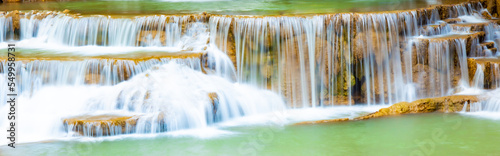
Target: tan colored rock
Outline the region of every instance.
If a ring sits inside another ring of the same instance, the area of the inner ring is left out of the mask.
[[[449,18],[442,20],[447,23],[458,23],[462,21],[460,18]]]
[[[471,104],[472,103],[479,102],[480,99],[476,96],[468,95],[453,95],[444,97],[430,98],[422,99],[411,102],[400,102],[393,105],[389,107],[380,109],[379,111],[366,115],[352,119],[347,118],[310,121],[302,122],[294,124],[295,125],[313,124],[328,123],[342,122],[346,121],[363,120],[387,116],[401,115],[408,114],[425,113],[438,112],[449,113],[462,111],[465,103]],[[469,106],[465,109],[468,111],[470,110],[470,105],[466,105]]]
[[[498,58],[468,58],[467,61],[468,61],[469,77],[470,83],[472,84],[476,75],[476,72],[479,64],[480,66],[481,64],[484,77],[483,82],[484,82],[484,86],[482,86],[486,89],[495,89],[499,84],[496,83],[500,82],[500,59]]]
[[[494,47],[495,42],[493,42],[489,41],[491,42],[484,42],[479,45],[482,47],[491,48],[495,48]]]
[[[14,10],[14,11],[9,12],[4,16],[7,17],[11,17],[13,29],[14,34],[14,38],[13,39],[17,40],[19,39],[20,29],[20,14],[18,10]]]
[[[79,133],[80,135],[87,136],[87,135],[92,136],[101,136],[99,135],[106,136],[111,135],[119,133],[120,134],[124,134],[133,132],[137,123],[138,116],[127,116],[105,115],[100,115],[98,116],[81,116],[64,119],[63,122],[66,130],[70,130]]]
[[[215,115],[217,112],[218,107],[219,103],[219,97],[217,93],[213,92],[209,93],[208,95],[211,102],[214,116],[215,116]]]
[[[397,103],[389,107],[380,109],[380,110],[374,113],[353,119],[356,120],[363,120],[373,118],[386,116],[407,114],[414,113],[422,113],[439,112],[443,112],[447,113],[452,112],[458,112],[462,110],[465,103],[472,103],[479,102],[479,100],[476,96],[462,95],[454,95],[450,96],[434,98],[430,98],[417,100],[410,103],[404,102]],[[471,108],[467,108],[468,111]]]
[[[481,15],[486,19],[491,20],[492,18],[492,17],[488,11],[481,11]]]
[[[333,96],[327,95],[322,101],[324,106],[340,105],[344,105],[355,104],[355,103],[354,99],[349,99],[349,97],[344,95],[338,95],[331,97]]]

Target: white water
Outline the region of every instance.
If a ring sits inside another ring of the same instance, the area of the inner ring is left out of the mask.
[[[482,118],[498,120],[500,119],[500,97],[498,96],[500,93],[500,89],[497,89],[492,91],[483,93],[479,96],[485,100],[475,103],[471,103],[470,106],[470,112],[462,113],[464,114]]]
[[[77,85],[45,86],[40,88],[30,96],[26,94],[22,94],[19,99],[19,123],[26,123],[19,126],[20,131],[19,136],[23,136],[21,142],[54,138],[65,136],[61,120],[68,117],[82,115],[114,114],[127,115],[141,115],[135,133],[156,133],[164,130],[169,131],[191,128],[201,128],[206,127],[216,121],[223,121],[237,117],[281,110],[285,109],[284,103],[279,96],[269,91],[260,90],[248,85],[232,83],[225,79],[214,75],[207,75],[172,61],[169,63],[155,67],[134,77],[128,81],[123,82],[113,86],[97,86]],[[212,114],[212,105],[208,96],[212,92],[217,93],[219,100],[216,114]],[[164,113],[162,120],[169,127],[159,127],[161,124],[147,124],[158,120],[158,113]],[[4,105],[0,110],[6,113],[8,106]],[[6,119],[2,119],[2,126],[8,123]]]
[[[172,135],[192,135],[201,131],[214,134],[200,137],[207,137],[232,134],[218,129],[218,127],[264,124],[278,115],[277,123],[282,125],[300,121],[333,118],[354,117],[377,110],[382,106],[362,107],[307,108],[336,104],[334,100],[343,99],[337,95],[345,96],[348,106],[353,104],[354,95],[367,98],[360,103],[375,104],[390,104],[401,101],[410,101],[425,97],[454,94],[455,88],[451,78],[456,72],[460,73],[460,87],[469,88],[466,61],[465,39],[457,39],[450,41],[430,41],[425,55],[401,52],[400,47],[411,49],[420,37],[431,40],[439,35],[449,35],[452,31],[448,25],[438,30],[421,30],[421,26],[427,24],[440,24],[437,9],[431,9],[421,16],[415,11],[397,13],[320,15],[308,17],[244,17],[212,16],[207,23],[201,19],[191,20],[189,16],[153,16],[130,18],[115,18],[100,16],[76,18],[63,14],[51,15],[43,19],[25,18],[21,20],[21,40],[17,46],[23,49],[35,49],[51,55],[71,54],[75,56],[96,56],[106,54],[131,54],[156,51],[165,52],[208,52],[208,59],[156,60],[142,62],[103,60],[67,61],[35,61],[26,63],[20,73],[22,77],[20,104],[20,142],[28,142],[63,138],[76,134],[71,132],[71,127],[64,129],[62,119],[82,115],[122,115],[139,116],[138,126],[126,132],[144,135],[154,135],[166,131]],[[455,10],[466,23],[481,17],[471,16],[473,8],[461,6]],[[420,68],[415,62],[424,64],[425,59],[429,67],[438,70],[430,72],[421,71],[414,74],[412,68]],[[216,93],[219,98],[215,114],[208,93]],[[427,74],[433,81],[429,84],[419,85],[421,74]],[[230,40],[234,40],[235,62],[229,57]],[[85,78],[90,73],[99,75],[90,77],[91,81],[100,81],[96,84],[85,83]],[[454,56],[457,56],[460,69],[453,69]],[[496,104],[488,104],[487,108],[495,113]],[[422,92],[423,87],[431,87],[433,92]],[[6,126],[6,119],[1,119],[0,126]],[[364,79],[353,79],[359,75],[365,75]],[[83,135],[104,135],[87,132]],[[0,111],[7,111],[7,106],[3,105]],[[291,107],[306,109],[286,110]],[[112,136],[121,134],[113,130]],[[208,70],[202,73],[206,63]],[[354,88],[356,82],[361,88]]]
[[[0,28],[0,42],[4,42],[8,40],[8,39],[12,39],[13,34],[12,31],[12,21],[11,17],[0,17],[0,26],[1,24],[2,28]]]

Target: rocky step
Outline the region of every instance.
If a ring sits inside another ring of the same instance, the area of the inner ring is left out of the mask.
[[[489,20],[491,23],[495,23],[500,25],[500,18],[497,18]]]
[[[446,18],[448,19],[443,19],[444,22],[452,24],[455,23],[459,23],[463,21],[459,18]]]
[[[350,121],[360,120],[364,120],[374,118],[389,116],[409,114],[424,113],[439,112],[446,113],[459,112],[465,109],[464,108],[465,104],[467,104],[466,111],[470,111],[470,104],[475,103],[480,101],[477,96],[469,95],[453,95],[444,97],[430,98],[422,99],[411,102],[400,102],[386,108],[383,108],[376,112],[359,117],[351,119],[347,118],[335,119],[323,120],[313,121],[309,121],[297,123],[295,125],[317,124],[322,123],[330,123]]]
[[[488,57],[495,56],[497,52],[497,48],[491,48],[487,49],[484,49],[483,52],[484,55],[482,55]]]
[[[167,131],[167,122],[165,114],[168,112],[160,112],[158,113],[147,114],[139,115],[119,115],[113,114],[91,115],[86,115],[71,117],[62,120],[64,128],[67,132],[74,132],[81,136],[97,137],[104,136],[110,136],[126,134],[135,133],[139,122],[146,129],[148,129],[148,127],[152,127],[152,124],[157,124],[154,127],[158,128],[156,132],[162,132]],[[212,122],[217,122],[216,116],[219,103],[219,96],[216,92],[211,92],[206,94],[210,100],[212,112],[214,117]],[[146,96],[145,99],[150,98],[149,96]]]
[[[486,47],[488,49],[495,48],[495,42],[491,41],[485,41],[487,42],[480,43],[481,48],[482,47]]]
[[[489,41],[485,42],[484,42],[480,44],[475,54],[472,54],[468,56],[470,57],[491,57],[495,55],[496,55],[497,49],[495,46],[495,42]]]
[[[46,61],[80,61],[92,59],[101,60],[127,60],[135,62],[142,62],[147,60],[156,59],[180,59],[199,58],[203,58],[207,56],[207,52],[203,51],[197,52],[188,51],[170,52],[157,52],[153,51],[149,52],[134,52],[115,54],[108,54],[86,55],[81,55],[77,53],[62,53],[40,52],[33,52],[19,51],[16,56],[16,61],[21,61],[25,63],[38,60],[39,61],[43,60]],[[0,56],[0,61],[4,61],[7,60],[7,56]]]
[[[484,31],[485,29],[485,27],[489,26],[491,23],[488,21],[484,21],[486,22],[474,23],[466,23],[468,22],[460,23],[454,23],[449,25],[453,28],[453,30],[458,31],[471,32]]]
[[[96,116],[79,116],[66,119],[63,120],[64,126],[66,131],[72,131],[77,133],[82,136],[109,136],[113,135],[133,133],[135,130],[139,116],[130,116],[108,115],[100,115]]]
[[[486,89],[494,89],[499,87],[500,85],[500,58],[496,57],[492,57],[490,58],[468,58],[469,80],[473,87],[478,87]]]
[[[417,38],[417,42],[414,42],[412,46],[414,51],[413,54],[418,54],[421,56],[425,56],[429,55],[429,49],[431,44],[437,45],[435,44],[443,45],[443,46],[446,44],[450,47],[447,47],[449,50],[454,51],[458,45],[455,45],[455,43],[462,43],[466,45],[466,49],[467,56],[470,56],[470,53],[477,51],[471,47],[476,47],[478,43],[484,42],[485,34],[484,32],[475,32],[473,33],[453,33],[442,35],[429,36],[421,37]],[[426,59],[429,57],[423,57]],[[428,62],[425,59],[424,62]]]
[[[486,49],[492,52],[494,55],[496,53],[498,49],[496,48],[488,48],[490,49]]]
[[[481,14],[483,18],[490,20],[494,19],[493,18],[489,11],[485,10],[481,10],[483,11],[480,11],[480,15]]]
[[[427,40],[429,40],[426,42],[440,42],[446,40],[448,41],[452,41],[456,39],[462,39],[469,40],[476,39],[482,41],[478,43],[480,43],[484,42],[485,32],[479,31],[481,32],[462,33],[451,33],[440,35],[429,36],[417,38],[417,39],[422,41]]]
[[[436,24],[425,25],[420,28],[420,34],[427,36],[429,36],[439,34],[447,33],[449,30],[450,32],[449,26],[450,25],[444,22],[440,22]],[[446,32],[443,31],[444,29]]]

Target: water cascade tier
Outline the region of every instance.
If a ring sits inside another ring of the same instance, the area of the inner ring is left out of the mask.
[[[347,13],[294,16],[260,16],[197,14],[179,15],[148,15],[140,16],[82,15],[75,13],[52,11],[12,11],[0,13],[0,47],[7,47],[7,43],[15,42],[18,49],[17,67],[20,109],[36,117],[20,119],[23,123],[34,123],[30,127],[39,129],[36,133],[24,132],[31,135],[48,137],[81,136],[104,136],[137,133],[154,133],[212,126],[217,123],[240,117],[297,108],[322,107],[337,105],[380,105],[455,94],[471,88],[482,89],[497,89],[500,85],[500,75],[498,46],[500,42],[497,6],[489,1],[475,1],[452,5],[439,5],[421,9],[375,13]],[[0,87],[6,87],[5,78],[7,68],[5,56],[0,56],[0,73],[5,74],[0,79]],[[498,108],[484,102],[481,107],[494,111]],[[0,110],[8,110],[7,105],[1,105]],[[8,123],[2,118],[0,126]],[[2,88],[0,94],[7,95]],[[41,115],[41,111],[52,115]]]

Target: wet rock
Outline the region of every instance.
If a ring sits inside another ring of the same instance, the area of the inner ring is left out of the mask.
[[[90,74],[86,74],[85,77],[85,84],[100,84],[101,82],[101,76],[100,74],[92,73],[88,73]]]
[[[452,24],[451,26],[456,28],[460,30],[464,30],[472,32],[475,32],[484,31],[486,26],[487,26],[491,23],[487,22],[482,22],[484,23],[460,23]]]
[[[444,22],[449,23],[458,23],[463,21],[459,18],[447,18],[443,20]]]
[[[389,107],[380,109],[379,111],[363,116],[353,119],[356,120],[362,120],[386,116],[407,114],[414,113],[421,113],[440,112],[444,112],[449,113],[462,111],[465,103],[471,104],[479,101],[478,97],[474,96],[464,95],[454,95],[448,96],[443,97],[422,99],[411,102],[411,103],[407,102],[403,102],[397,103]],[[469,110],[469,108],[466,109]]]
[[[141,32],[137,34],[137,40],[138,46],[154,46],[152,45],[147,45],[150,44],[161,44],[155,46],[165,46],[166,44],[166,36],[165,32],[161,31],[153,30],[144,30],[146,31],[141,31]]]
[[[498,58],[468,58],[467,60],[469,72],[469,80],[472,85],[476,85],[475,84],[474,80],[482,82],[483,86],[474,86],[477,87],[481,87],[485,89],[494,89],[500,86],[500,59]],[[481,67],[481,71],[484,73],[477,73],[479,67]]]
[[[495,42],[489,41],[491,42],[484,42],[480,44],[481,47],[492,48],[494,48]]]
[[[15,11],[8,12],[5,15],[6,18],[10,17],[12,21],[12,30],[7,30],[9,31],[13,31],[14,37],[13,39],[16,40],[18,40],[20,35],[20,12],[17,10],[13,10]]]
[[[322,100],[323,104],[323,106],[341,105],[346,105],[355,104],[355,102],[353,98],[349,99],[349,97],[344,95],[338,95],[334,96],[328,95]]]
[[[492,17],[488,11],[481,11],[481,15],[486,19],[491,20],[492,18]]]
[[[400,102],[386,108],[383,108],[376,112],[370,114],[355,118],[351,119],[347,118],[335,119],[320,120],[316,121],[309,121],[293,124],[296,125],[313,124],[330,123],[343,122],[348,121],[363,120],[380,117],[389,116],[409,114],[426,113],[437,112],[450,113],[462,111],[465,104],[468,104],[465,110],[470,111],[470,104],[473,103],[479,102],[480,99],[476,96],[468,95],[453,95],[444,97],[430,98],[422,99],[411,102]]]
[[[214,119],[215,117],[218,109],[219,101],[219,97],[217,93],[213,92],[209,93],[208,95],[212,105],[213,113]]]
[[[139,118],[138,116],[128,116],[106,115],[100,115],[98,116],[81,116],[69,118],[63,120],[64,126],[67,131],[71,131],[76,132],[83,136],[105,136],[131,133],[135,131],[135,127]]]

